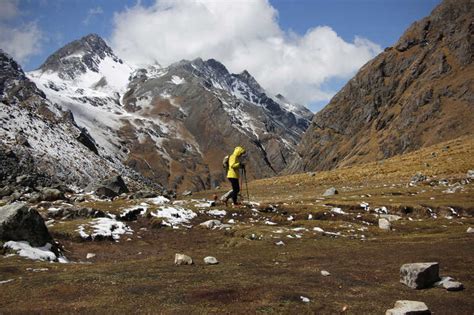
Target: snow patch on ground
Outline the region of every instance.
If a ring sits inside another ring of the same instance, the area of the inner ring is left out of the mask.
[[[57,261],[62,263],[66,263],[69,261],[63,256],[56,256],[56,254],[51,251],[52,246],[49,242],[45,246],[39,247],[32,247],[28,242],[24,241],[8,241],[2,246],[5,248],[9,248],[17,252],[18,256],[24,257],[35,260],[50,261]]]
[[[215,209],[217,210],[211,210],[207,211],[208,216],[209,215],[221,217],[225,216],[228,213],[224,210],[219,210]]]
[[[189,224],[191,220],[197,216],[197,214],[191,210],[187,209],[177,206],[161,206],[156,212],[152,212],[151,215],[164,219],[163,224],[174,227],[180,225]]]
[[[111,238],[115,240],[119,240],[121,235],[124,234],[130,235],[133,234],[133,230],[128,226],[122,222],[116,220],[111,218],[97,218],[92,221],[89,225],[80,225],[77,230],[80,234],[81,238],[90,240],[106,238]]]

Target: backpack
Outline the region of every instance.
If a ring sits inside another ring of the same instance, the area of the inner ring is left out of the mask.
[[[223,160],[222,164],[225,171],[227,171],[229,168],[229,155],[226,155]]]

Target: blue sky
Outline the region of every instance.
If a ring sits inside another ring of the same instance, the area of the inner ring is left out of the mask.
[[[327,69],[327,73],[318,77],[313,77],[308,74],[301,76],[288,70],[281,72],[282,77],[294,81],[294,85],[282,85],[281,79],[271,78],[271,64],[262,67],[263,60],[271,59],[280,60],[273,50],[253,59],[244,53],[232,60],[226,56],[240,50],[234,43],[222,42],[222,46],[232,47],[233,51],[221,51],[216,57],[232,70],[244,71],[245,63],[249,63],[249,70],[258,80],[275,89],[280,89],[289,94],[293,91],[298,91],[295,97],[315,111],[321,108],[335,92],[341,88],[360,66],[384,48],[393,45],[411,23],[429,14],[440,1],[434,0],[270,0],[269,4],[263,0],[255,0],[260,3],[257,7],[248,0],[237,0],[238,4],[244,6],[255,6],[255,12],[247,12],[248,16],[244,17],[235,16],[230,13],[228,17],[244,23],[257,20],[261,11],[263,22],[257,21],[255,25],[256,33],[240,40],[251,46],[262,47],[255,38],[265,37],[274,38],[281,35],[281,40],[285,44],[275,50],[298,50],[298,55],[308,59],[310,63],[313,57],[303,47],[315,44],[311,40],[327,41],[327,46],[337,42],[341,45],[349,44],[353,50],[350,56],[357,55],[359,59],[352,64],[338,70]],[[19,60],[23,68],[28,71],[38,68],[49,55],[67,43],[90,33],[97,33],[108,41],[120,57],[128,57],[133,60],[143,60],[144,56],[127,53],[125,45],[134,45],[127,37],[147,38],[127,31],[138,25],[132,21],[164,18],[167,10],[152,9],[155,0],[141,0],[138,5],[136,0],[113,1],[107,0],[1,0],[5,4],[11,4],[11,10],[6,9],[0,16],[0,46]],[[212,51],[196,50],[184,55],[182,46],[177,46],[169,50],[165,58],[158,54],[156,58],[169,64],[175,54],[178,58],[192,58],[192,53],[201,53],[203,58],[212,57]],[[186,0],[180,6],[168,1],[169,12],[174,12],[173,20],[179,21],[176,16],[187,16],[183,21],[193,17],[196,11],[189,9],[191,0]],[[25,33],[24,40],[31,38],[37,41],[33,46],[22,43],[12,47],[12,30]],[[282,57],[281,62],[303,69],[300,61],[292,61]],[[149,40],[160,39],[160,30],[155,29],[156,34],[149,34]],[[356,36],[367,41],[359,44],[355,41]],[[203,22],[195,22],[192,27],[200,28]],[[333,64],[338,63],[338,59],[326,59]],[[156,46],[157,50],[163,51],[168,47]],[[248,28],[243,28],[241,33],[251,33]],[[310,81],[306,86],[297,80]],[[315,61],[318,66],[314,70],[325,68]],[[314,30],[321,26],[327,26],[330,28]],[[349,57],[342,55],[337,57],[343,60]],[[316,89],[310,93],[306,93],[305,89]],[[163,31],[173,34],[173,29]],[[223,33],[219,39],[230,35]],[[257,51],[265,51],[265,46]],[[264,21],[267,15],[270,21]],[[329,55],[335,50],[328,50]],[[25,36],[29,30],[29,37]],[[345,42],[340,43],[339,38]]]

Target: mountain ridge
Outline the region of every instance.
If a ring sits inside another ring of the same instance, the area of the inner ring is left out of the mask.
[[[383,159],[443,141],[474,132],[471,122],[474,118],[472,107],[474,97],[472,90],[474,75],[472,64],[473,47],[472,36],[473,4],[467,0],[459,1],[447,0],[434,9],[431,15],[411,25],[393,47],[388,48],[361,68],[357,74],[335,95],[327,106],[315,115],[298,148],[299,158],[295,159],[287,171],[292,172],[327,169]]]

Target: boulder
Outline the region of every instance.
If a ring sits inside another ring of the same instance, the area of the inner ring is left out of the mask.
[[[192,265],[193,263],[193,262],[192,258],[186,255],[177,253],[176,252],[175,257],[174,264],[177,265]]]
[[[400,271],[400,282],[406,285],[411,288],[416,289],[420,289],[427,288],[433,286],[436,282],[440,280],[439,275],[439,263],[435,262],[430,262],[428,263],[415,263],[405,264],[401,266]]]
[[[389,220],[384,218],[380,218],[378,221],[379,228],[385,230],[390,230],[391,228],[391,224]]]
[[[28,241],[31,245],[36,247],[43,246],[47,243],[52,243],[53,240],[40,214],[35,210],[27,206],[28,205],[24,203],[19,202],[0,207],[0,239],[4,241]]]
[[[427,315],[431,314],[430,310],[428,308],[425,303],[417,301],[401,300],[400,300],[395,303],[394,308],[387,310],[385,314],[388,315]]]
[[[105,197],[112,198],[120,195],[123,193],[128,193],[129,191],[121,176],[117,175],[106,179],[97,184],[88,187],[86,190],[95,191],[96,195],[101,197]]]
[[[204,263],[208,265],[214,265],[219,263],[217,259],[215,257],[209,256],[204,258]]]
[[[45,201],[49,201],[64,200],[65,198],[64,193],[61,191],[57,189],[53,188],[43,188],[41,192],[41,199]]]
[[[338,192],[336,188],[332,187],[328,189],[323,193],[323,196],[332,196],[336,194],[338,194]]]

